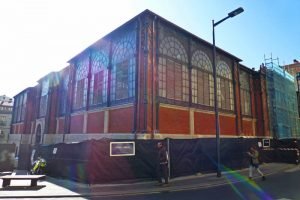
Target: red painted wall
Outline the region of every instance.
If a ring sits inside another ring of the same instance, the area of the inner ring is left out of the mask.
[[[16,133],[17,129],[16,131],[17,125],[12,125],[12,134],[16,134],[17,132]]]
[[[215,115],[213,114],[195,112],[194,115],[195,124],[194,126],[195,130],[195,134],[203,134],[207,135],[208,134],[215,135],[215,128],[216,130],[215,123]],[[232,117],[219,115],[220,134],[223,135],[236,135],[236,122],[235,117]]]
[[[56,133],[63,134],[64,132],[64,126],[65,122],[64,124],[65,120],[63,119],[59,119],[58,122],[59,123],[58,126],[58,132]]]
[[[24,124],[22,124],[24,123],[20,124],[19,131],[19,133],[24,134]]]
[[[35,132],[36,122],[33,122],[30,126],[31,128],[31,125],[33,130],[31,130],[27,133],[31,134],[32,132],[35,133],[34,130]]]
[[[205,135],[210,134],[214,135],[215,133],[215,116],[214,114],[210,114],[206,113],[195,112],[194,115],[194,126],[195,134]]]
[[[16,129],[16,133],[19,134],[20,134],[20,125],[18,124]]]
[[[236,121],[235,117],[231,117],[227,116],[219,115],[220,127],[220,134],[223,135],[237,135],[236,130]]]
[[[159,110],[159,129],[160,133],[177,134],[189,134],[190,130],[189,129],[189,112],[184,110],[179,110],[171,108],[160,107]]]
[[[252,136],[254,135],[253,131],[254,132],[253,130],[252,121],[248,121],[244,120],[242,121],[243,125],[243,132],[245,136]]]
[[[70,132],[73,133],[83,133],[83,127],[84,117],[82,113],[81,115],[71,116],[71,121]]]
[[[96,112],[94,113],[89,113],[88,115],[87,128],[87,132],[90,133],[103,133],[104,131],[104,112]]]
[[[133,107],[129,107],[127,108],[123,108],[109,111],[109,128],[108,132],[111,133],[128,133],[132,132],[133,128]]]

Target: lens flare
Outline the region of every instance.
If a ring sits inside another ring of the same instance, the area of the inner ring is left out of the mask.
[[[237,188],[234,184],[235,183],[240,182],[245,185],[248,189],[252,191],[261,199],[267,200],[271,200],[274,199],[265,192],[253,181],[235,171],[227,167],[223,166],[222,168],[225,173],[224,174],[225,177],[227,182],[228,182],[231,187],[235,192],[241,199],[247,199]]]

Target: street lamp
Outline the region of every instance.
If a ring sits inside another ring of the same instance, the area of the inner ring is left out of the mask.
[[[213,67],[214,87],[214,98],[215,106],[214,104],[215,110],[215,116],[216,136],[216,142],[217,160],[217,177],[221,177],[220,160],[220,137],[219,118],[218,104],[217,93],[217,87],[216,64],[216,55],[215,36],[215,28],[216,26],[229,18],[231,18],[243,12],[245,10],[241,7],[240,7],[235,10],[229,13],[228,12],[228,16],[215,23],[213,19],[212,21],[213,31]]]
[[[298,115],[300,118],[300,73],[299,71],[296,75],[297,89],[297,97],[298,111]]]

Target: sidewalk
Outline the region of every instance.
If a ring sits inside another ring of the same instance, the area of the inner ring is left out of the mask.
[[[47,177],[45,181],[38,182],[38,187],[32,189],[21,187],[21,185],[30,184],[30,181],[25,180],[21,181],[20,180],[16,181],[12,180],[11,185],[14,187],[4,188],[0,188],[0,198],[38,198],[36,197],[47,198],[53,197],[62,198],[68,198],[82,197],[82,199],[94,196],[104,196],[102,197],[147,194],[170,191],[176,191],[212,187],[236,182],[247,181],[248,173],[248,169],[241,169],[243,170],[222,172],[222,177],[218,178],[215,173],[211,174],[202,174],[171,179],[168,187],[157,186],[157,181],[153,181],[118,184],[98,184],[92,185],[84,184],[62,179],[58,179],[50,177]],[[288,170],[300,170],[299,166],[293,164],[277,163],[269,163],[261,165],[261,169],[267,176],[267,182],[268,180],[268,175]],[[254,173],[254,181],[261,181],[257,173]],[[0,180],[0,184],[2,185],[2,180]]]

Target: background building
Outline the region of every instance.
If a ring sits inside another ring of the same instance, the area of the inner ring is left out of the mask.
[[[0,97],[0,143],[7,143],[8,141],[8,136],[10,132],[11,121],[12,117],[13,102],[12,98],[10,98],[4,95],[3,95],[1,96]]]
[[[297,107],[297,98],[295,90],[295,80],[294,76],[290,74],[282,67],[276,64],[271,58],[265,65],[263,68],[266,72],[267,81],[268,105],[269,114],[270,118],[270,125],[273,137],[277,139],[296,138],[300,137],[299,128],[299,116]]]
[[[296,76],[298,75],[296,74],[300,72],[300,62],[296,59],[294,59],[292,64],[290,64],[283,66],[284,69],[296,79],[294,79],[295,81],[295,90],[298,91],[299,89],[297,82]]]
[[[300,98],[299,94],[300,82],[300,64],[298,60],[296,59],[293,60],[295,61],[291,64],[286,65],[285,64],[284,69],[291,74],[294,78],[295,88],[297,95],[298,108],[299,118],[300,116]]]

